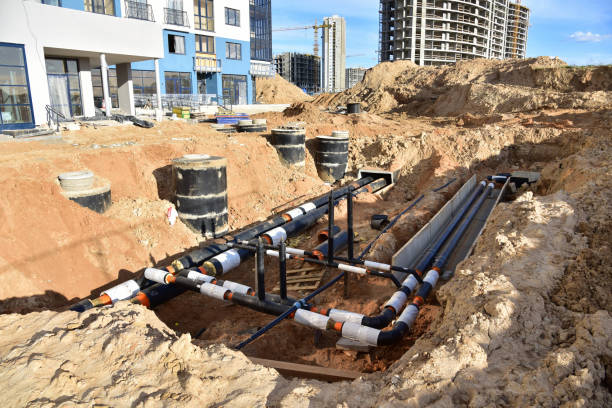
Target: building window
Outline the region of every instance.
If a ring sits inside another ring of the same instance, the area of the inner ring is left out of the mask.
[[[227,105],[247,104],[247,77],[242,75],[231,75],[222,74],[222,88],[224,104]]]
[[[133,90],[135,95],[145,95],[156,94],[156,84],[155,71],[143,70],[132,70]]]
[[[101,71],[98,67],[98,69],[91,69],[92,81],[93,92],[94,98],[94,105],[98,108],[102,108],[103,100],[103,87],[102,82]],[[108,82],[109,90],[111,101],[112,108],[118,108],[118,91],[116,71],[114,68],[108,68]]]
[[[112,15],[110,16],[115,16],[114,0],[84,0],[84,7],[85,11],[101,14]]]
[[[25,56],[23,46],[10,44],[4,44],[0,43],[0,129],[4,128],[25,127],[28,125],[33,125],[33,118]]]
[[[51,106],[66,118],[82,115],[81,94],[78,65],[77,61],[72,59],[46,58],[45,61]]]
[[[215,53],[214,42],[214,37],[210,36],[197,35],[195,36],[196,44],[196,52],[213,54]]]
[[[191,73],[187,72],[165,72],[165,82],[166,94],[191,94]]]
[[[214,31],[213,0],[194,0],[194,28],[199,30],[210,31]]]
[[[241,44],[239,43],[226,42],[226,58],[228,59],[241,60]]]
[[[272,61],[272,46],[271,7],[271,0],[250,0],[250,44],[251,60]]]
[[[185,37],[176,35],[169,34],[168,37],[168,48],[170,53],[185,55]]]
[[[236,26],[240,26],[240,11],[235,9],[225,7],[225,24],[228,25]]]

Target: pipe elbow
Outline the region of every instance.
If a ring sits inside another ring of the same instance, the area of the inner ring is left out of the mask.
[[[409,328],[407,324],[403,322],[399,321],[394,326],[391,330],[381,331],[378,337],[377,344],[379,346],[385,346],[394,344],[400,341],[404,336],[407,332]]]
[[[381,329],[388,326],[395,317],[396,313],[392,308],[386,307],[381,314],[372,317],[368,316],[364,316],[362,320],[362,325],[378,329]]]

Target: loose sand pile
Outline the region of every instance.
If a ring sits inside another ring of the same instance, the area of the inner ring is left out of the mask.
[[[590,109],[612,105],[612,99],[608,91],[612,90],[612,66],[579,68],[569,67],[560,60],[546,57],[501,61],[480,59],[460,62],[455,65],[438,67],[416,65],[409,61],[384,62],[367,71],[363,80],[354,87],[340,94],[322,94],[315,99],[315,103],[332,107],[352,102],[361,102],[364,108],[371,113],[394,112],[405,112],[416,115],[451,116],[467,113],[480,114],[533,111],[540,109],[569,108],[583,108]]]
[[[289,321],[281,324],[237,354],[219,343],[234,345],[271,320],[269,316],[209,299],[189,291],[151,312],[140,306],[122,305],[82,313],[50,311],[0,317],[0,382],[12,391],[4,396],[7,406],[44,406],[65,403],[80,406],[370,406],[374,407],[437,406],[612,406],[612,146],[610,90],[593,101],[602,105],[595,109],[552,109],[520,113],[474,112],[455,118],[418,118],[401,114],[334,115],[311,103],[295,104],[287,112],[264,114],[270,127],[295,120],[307,120],[306,173],[284,170],[266,135],[230,136],[212,133],[206,125],[166,124],[149,130],[124,127],[84,131],[63,136],[70,143],[4,143],[0,182],[7,199],[0,202],[4,223],[0,228],[0,268],[7,282],[0,305],[4,312],[19,312],[65,305],[68,298],[96,290],[103,282],[132,273],[198,243],[198,238],[180,224],[169,227],[161,213],[171,198],[166,176],[171,158],[187,153],[207,153],[228,156],[228,191],[232,228],[238,228],[268,215],[286,201],[327,191],[314,170],[315,136],[343,128],[351,132],[349,170],[371,165],[400,172],[398,183],[381,196],[365,195],[356,199],[356,229],[361,250],[378,232],[368,227],[371,214],[397,214],[421,193],[425,200],[386,234],[369,255],[384,262],[419,229],[472,173],[480,178],[499,171],[530,170],[543,174],[538,184],[518,191],[515,200],[498,204],[471,257],[458,266],[452,279],[436,288],[409,335],[396,345],[362,353],[335,349],[336,334],[315,332]],[[524,89],[532,95],[553,90],[568,96],[567,83],[576,86],[580,70],[554,67],[559,61],[545,59],[522,62],[480,62],[482,70],[462,68],[468,81],[502,75],[507,87]],[[105,215],[96,215],[64,201],[53,178],[60,172],[85,166],[113,182],[113,208]],[[342,299],[343,286],[335,286],[315,299],[318,305],[374,314],[395,289],[388,281],[373,277],[351,277],[350,299]],[[362,371],[364,376],[353,382],[328,384],[310,380],[286,379],[247,360],[243,355]],[[253,285],[253,262],[248,262],[228,274],[230,280]],[[606,68],[592,68],[583,88],[587,93],[604,83]],[[324,227],[325,220],[290,243],[307,249],[316,244],[316,229]],[[446,78],[460,84],[459,68],[424,68],[433,72],[448,70]],[[459,181],[436,194],[430,191],[453,177]],[[274,272],[265,277],[268,290],[278,283]],[[346,205],[336,212],[339,225],[345,224]],[[401,70],[418,69],[403,61]],[[549,68],[534,69],[535,61]],[[21,293],[19,298],[5,299],[13,293]]]
[[[297,102],[308,101],[313,99],[305,93],[300,88],[289,82],[279,75],[276,76],[271,78],[263,77],[257,77],[256,82],[256,98],[257,102],[269,104],[289,104]]]

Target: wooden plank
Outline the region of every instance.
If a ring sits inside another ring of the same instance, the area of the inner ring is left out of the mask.
[[[288,286],[287,290],[305,290],[314,289],[318,288],[318,285],[312,285],[310,286]]]
[[[306,272],[318,270],[321,267],[306,267],[308,268],[293,269],[289,269],[287,270],[287,274],[292,274],[302,272]]]
[[[299,277],[295,279],[287,279],[287,284],[297,283],[306,282],[317,282],[319,281],[321,277]]]
[[[276,369],[280,373],[284,375],[302,378],[308,378],[331,382],[350,380],[356,379],[362,376],[362,373],[354,371],[342,370],[310,365],[299,364],[253,357],[248,357],[253,363]]]

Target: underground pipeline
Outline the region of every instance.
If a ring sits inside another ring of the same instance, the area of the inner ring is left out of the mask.
[[[148,267],[145,271],[145,276],[150,280],[159,284],[165,290],[161,290],[155,285],[150,287],[139,293],[140,294],[132,299],[132,303],[139,304],[152,308],[170,299],[164,294],[169,293],[176,295],[183,293],[187,290],[200,291],[202,284],[208,284],[217,286],[226,290],[230,290],[235,294],[253,297],[256,292],[250,287],[236,282],[220,280],[195,270],[184,270],[175,275],[166,271]],[[291,298],[281,299],[280,295],[270,294],[266,294],[265,301],[284,305],[290,307],[296,300]],[[214,289],[215,293],[223,289]]]
[[[455,232],[444,250],[436,260],[431,270],[428,272],[414,298],[412,303],[406,307],[392,329],[388,331],[380,331],[378,336],[376,345],[388,345],[396,342],[403,337],[415,321],[421,307],[437,283],[441,269],[446,263],[450,255],[467,229],[474,217],[481,207],[484,201],[493,189],[494,185],[490,182],[484,190],[477,201]],[[479,191],[483,189],[485,184],[481,184]]]
[[[309,310],[299,309],[290,316],[295,320],[307,326],[322,330],[327,330],[331,329],[342,334],[342,336],[372,346],[381,346],[393,344],[402,339],[416,319],[420,308],[435,286],[439,277],[439,268],[435,265],[426,275],[421,286],[414,297],[412,304],[405,308],[391,330],[385,331],[363,325],[363,316],[355,313],[334,310],[318,311],[311,306]],[[454,247],[480,207],[493,186],[490,184],[464,220],[453,237],[450,245]],[[414,275],[410,275],[403,283],[402,288],[406,287],[406,292],[411,293],[418,283]],[[475,196],[485,187],[481,184],[473,196],[468,199],[468,203],[463,207],[459,218],[463,218],[466,209],[470,207]],[[458,221],[452,223],[455,227]],[[406,296],[405,292],[401,293]]]
[[[432,247],[428,249],[425,255],[421,260],[416,268],[415,268],[420,274],[428,268],[442,246],[468,210],[478,195],[481,194],[486,185],[486,181],[482,181],[466,200],[458,212],[451,220],[451,221],[439,236]]]
[[[166,290],[175,296],[187,290],[198,291],[203,294],[217,299],[229,301],[267,314],[280,315],[288,310],[296,301],[290,298],[264,293],[264,297],[258,297],[253,289],[248,286],[228,281],[222,281],[213,276],[191,270],[184,270],[175,275],[167,271],[151,268],[146,268],[144,277],[158,284],[141,291],[131,302],[141,304],[149,307],[154,307],[170,299],[162,294]],[[345,230],[336,235],[339,243],[344,242],[344,247],[349,240]],[[316,249],[324,258],[328,249],[326,243],[322,243]],[[247,250],[244,246],[238,250],[250,252],[258,248],[250,246]],[[341,250],[343,245],[338,245],[335,250]],[[154,295],[154,300],[149,295],[150,293]],[[205,272],[204,267],[199,269]]]
[[[338,256],[334,256],[333,261],[338,261],[347,263],[353,265],[364,265],[366,268],[379,270],[385,272],[396,271],[415,275],[416,278],[420,283],[421,279],[414,269],[407,268],[394,265],[359,259],[352,259],[348,257]],[[308,257],[321,259],[321,255],[315,248],[315,251],[311,251],[290,247],[286,247],[285,250],[286,254],[296,255],[299,257]],[[240,248],[253,249],[254,245],[247,241],[242,241],[237,244],[229,243],[228,245],[235,248]],[[265,249],[275,251],[279,249],[277,246],[271,245],[265,245]],[[300,258],[290,258],[286,255],[285,259],[302,259]],[[336,231],[341,231],[338,227]],[[396,286],[400,286],[399,281]]]
[[[437,256],[433,266],[435,268],[441,269],[446,263],[450,255],[463,235],[476,214],[480,209],[485,200],[494,189],[494,183],[489,183],[477,201],[461,224],[453,234],[449,241],[443,249],[441,253]]]
[[[260,236],[269,244],[276,245],[290,237],[295,235],[310,227],[316,223],[318,219],[325,215],[329,210],[328,205],[324,205],[282,225],[265,232]],[[251,251],[238,249],[232,249],[215,256],[201,265],[209,275],[219,276],[224,274],[238,266],[243,261],[251,255]],[[387,181],[381,178],[354,191],[352,194],[357,195],[366,192],[373,192],[378,190],[386,185]],[[341,196],[333,202],[336,206],[347,197]],[[244,241],[237,235],[231,243]]]
[[[425,281],[418,278],[422,275],[422,271],[429,267],[432,261],[444,243],[468,210],[476,198],[483,190],[486,183],[482,182],[466,200],[457,214],[453,217],[448,225],[438,237],[431,249],[427,251],[415,269],[418,274],[408,276],[402,283],[400,288],[391,297],[385,304],[381,313],[375,316],[364,316],[362,323],[365,326],[380,329],[389,325],[397,316],[420,281],[425,285]]]
[[[129,299],[139,294],[143,290],[154,284],[142,276],[122,283],[103,292],[97,299],[85,299],[73,305],[70,310],[82,312],[91,308],[115,303],[116,301]],[[325,205],[329,196],[325,194],[309,202],[254,226],[235,235],[233,239],[234,241],[254,238],[264,232],[296,219],[320,206]],[[176,260],[166,270],[175,273],[181,270],[196,266],[207,260],[225,252],[230,249],[227,245],[215,243],[195,250]],[[334,191],[333,196],[339,198],[346,194],[351,189],[356,189],[354,195],[367,191],[374,192],[386,186],[387,182],[382,178],[375,180],[371,177],[365,177]],[[170,299],[178,295],[169,293],[161,295],[156,288],[155,292],[160,300],[166,296]],[[248,255],[241,253],[240,258]]]
[[[153,275],[152,268],[148,268],[145,272],[145,277],[156,284],[142,290],[134,298],[136,303],[142,304],[149,307],[154,307],[183,293],[190,288],[185,285],[172,285],[168,284],[167,280],[174,276],[171,272],[159,270],[163,277],[162,279],[157,275]],[[193,280],[197,279],[205,283],[210,283],[219,285],[219,282],[224,282],[221,286],[231,289],[234,289],[229,285],[235,283],[228,281],[222,281],[218,280],[218,275],[213,275],[209,274],[209,268],[204,264],[198,268],[200,272],[189,270],[182,270],[175,276],[189,278]],[[238,244],[228,243],[232,247],[232,254],[240,254],[233,260],[237,263],[239,258],[246,259],[257,248],[253,246],[243,246]],[[294,300],[290,299],[283,299],[279,296],[266,294],[266,300],[280,303],[293,304]],[[339,250],[345,246],[348,238],[345,231],[342,231],[336,235],[338,242],[342,245],[335,248]],[[327,252],[327,247],[326,242],[316,247],[315,251],[323,257]],[[252,299],[243,301],[252,304]],[[239,294],[248,294],[248,292],[238,293]],[[266,308],[263,304],[259,306]]]

